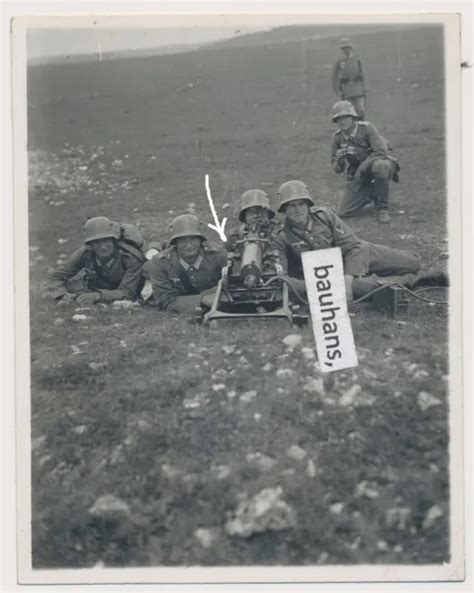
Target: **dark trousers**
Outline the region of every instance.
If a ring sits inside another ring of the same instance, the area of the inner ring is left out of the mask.
[[[391,160],[383,158],[374,160],[364,175],[359,179],[348,179],[343,194],[342,198],[338,206],[337,213],[340,217],[349,217],[353,215],[366,205],[372,202],[377,210],[388,210],[389,192],[389,182],[394,172],[395,166]]]

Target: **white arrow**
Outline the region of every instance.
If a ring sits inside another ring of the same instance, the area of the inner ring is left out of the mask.
[[[208,224],[208,227],[216,231],[223,242],[227,242],[227,238],[224,232],[224,229],[228,218],[224,218],[220,224],[213,202],[210,190],[209,183],[209,176],[207,173],[205,176],[205,183],[207,196],[212,214],[214,219],[215,224]]]

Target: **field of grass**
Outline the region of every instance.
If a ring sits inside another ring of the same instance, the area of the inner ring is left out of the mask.
[[[322,378],[315,360],[311,328],[295,329],[283,322],[223,322],[217,330],[193,324],[186,319],[137,306],[124,310],[104,305],[88,310],[57,306],[48,297],[47,272],[81,242],[81,227],[87,216],[102,215],[139,225],[148,240],[167,237],[172,219],[193,203],[198,216],[211,223],[204,191],[204,175],[208,173],[219,214],[232,215],[235,199],[246,189],[259,187],[269,192],[274,204],[276,188],[287,179],[300,178],[310,186],[319,204],[334,207],[344,181],[330,170],[331,106],[335,99],[330,88],[331,66],[337,53],[335,40],[310,39],[302,29],[300,39],[281,40],[272,32],[264,42],[223,43],[200,51],[147,58],[34,66],[28,72],[30,183],[30,261],[31,271],[33,560],[35,568],[57,567],[266,564],[439,563],[449,560],[449,507],[447,407],[447,311],[413,302],[406,316],[391,320],[361,305],[351,317],[360,366]],[[402,166],[401,183],[393,188],[391,226],[378,227],[369,213],[350,222],[362,238],[418,252],[426,266],[442,267],[447,249],[442,42],[439,29],[365,33],[353,38],[370,74],[369,117],[394,146]],[[290,528],[239,538],[224,529],[242,498],[279,485],[297,520]],[[101,513],[93,512],[98,499],[113,494],[121,509]],[[292,349],[282,341],[289,334],[298,334],[302,341]],[[258,462],[257,452],[272,459],[265,466]],[[75,312],[86,316],[81,322],[72,319]]]

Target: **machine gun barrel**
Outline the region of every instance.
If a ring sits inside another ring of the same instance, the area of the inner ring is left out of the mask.
[[[258,284],[261,276],[264,250],[264,245],[267,241],[266,239],[262,239],[257,231],[250,231],[243,241],[241,256],[241,260],[240,277],[245,287],[250,288],[255,288]]]

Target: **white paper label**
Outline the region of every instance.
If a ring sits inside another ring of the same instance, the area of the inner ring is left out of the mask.
[[[346,298],[342,255],[339,247],[329,249],[306,252],[302,254],[302,259],[307,295],[309,303],[316,345],[321,371],[325,373],[357,366],[358,362]]]

